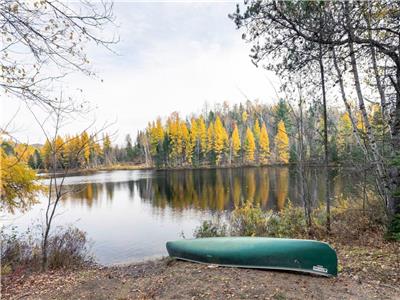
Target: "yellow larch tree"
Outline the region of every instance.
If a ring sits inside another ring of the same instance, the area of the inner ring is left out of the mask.
[[[153,122],[149,122],[146,130],[150,143],[150,154],[153,156],[155,156],[157,152],[158,141],[157,132],[156,126],[154,120]]]
[[[243,124],[246,124],[248,117],[248,115],[246,111],[243,111],[242,116],[242,120]]]
[[[253,129],[254,135],[256,142],[257,145],[259,142],[261,130],[260,125],[258,119],[256,119],[254,125]]]
[[[357,125],[356,123],[357,128],[361,134],[365,134],[366,132],[366,130],[364,122],[362,115],[362,113],[361,112],[357,112],[356,117],[357,115]]]
[[[188,156],[189,154],[191,159],[195,150],[196,152],[196,156],[198,153],[198,149],[199,133],[198,124],[197,120],[193,117],[191,118],[190,135],[190,153],[186,152]]]
[[[241,148],[241,143],[238,128],[236,124],[235,123],[231,138],[232,148],[232,154],[233,158],[237,158],[238,155]]]
[[[351,144],[352,127],[351,120],[349,114],[346,112],[340,116],[338,126],[338,132],[337,143],[339,155],[344,155],[348,153],[350,142]]]
[[[28,165],[13,155],[7,155],[1,146],[0,149],[0,209],[4,211],[6,210],[12,213],[16,210],[23,210],[28,208],[32,204],[36,202],[38,193],[44,189],[36,180],[36,172],[27,166]]]
[[[228,135],[221,121],[219,116],[217,116],[217,117],[214,124],[215,137],[214,144],[214,149],[216,156],[216,164],[220,164],[223,154],[226,150],[228,143]]]
[[[248,162],[252,162],[254,161],[254,157],[256,146],[253,132],[252,131],[249,127],[247,127],[245,139],[244,144],[245,157]]]
[[[198,134],[200,142],[200,150],[203,155],[207,152],[207,130],[205,122],[203,117],[201,115],[198,119]]]
[[[163,127],[162,122],[160,116],[158,119],[157,117],[155,128],[155,136],[157,139],[158,143],[162,143],[164,139],[164,135],[165,136]]]
[[[170,156],[171,160],[175,160],[175,163],[180,157],[181,159],[182,151],[182,138],[180,122],[179,113],[175,112],[168,118],[167,123],[168,133],[171,145]]]
[[[267,131],[265,122],[262,123],[262,124],[259,141],[259,153],[260,163],[264,164],[268,163],[270,156],[270,149],[268,132]]]
[[[276,157],[277,161],[281,163],[288,163],[289,159],[289,138],[287,134],[284,122],[281,119],[278,124],[277,133],[275,137]]]
[[[85,166],[89,166],[90,160],[90,138],[87,132],[85,130],[81,135],[80,139],[82,148],[83,148],[81,152],[82,152]]]
[[[189,131],[184,121],[183,120],[180,124],[180,130],[182,138],[182,147],[183,145],[182,154],[186,155],[185,156],[186,162],[190,165],[192,161],[192,157],[193,149],[190,136]]]
[[[207,153],[209,153],[214,150],[214,142],[215,138],[214,127],[213,123],[210,123],[207,130]]]
[[[14,154],[18,159],[19,160],[24,162],[27,163],[30,156],[34,154],[35,148],[27,144],[16,144],[14,147]]]

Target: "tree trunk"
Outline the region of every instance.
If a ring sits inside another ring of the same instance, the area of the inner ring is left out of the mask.
[[[304,133],[303,120],[302,101],[301,94],[299,100],[299,128],[299,139],[298,143],[299,147],[298,154],[298,169],[300,185],[299,184],[300,192],[300,196],[303,202],[304,208],[304,213],[307,225],[309,232],[310,232],[312,224],[311,215],[311,207],[310,202],[308,198],[305,194],[305,190],[306,185],[304,171]]]
[[[369,158],[369,154],[367,150],[367,149],[362,141],[357,128],[356,122],[354,119],[351,109],[350,104],[348,103],[344,87],[343,78],[341,71],[338,65],[337,59],[336,52],[334,48],[332,48],[332,53],[335,70],[336,70],[338,78],[340,90],[341,91],[342,99],[345,105],[346,110],[348,114],[352,125],[353,133],[354,136],[357,142],[357,143],[362,150],[364,154],[367,159]]]
[[[392,159],[400,159],[400,85],[400,68],[398,66],[396,76],[396,81],[397,88],[395,109],[393,115],[393,120],[391,123],[391,140],[393,152],[392,155]],[[395,215],[400,213],[400,167],[399,163],[392,165],[389,171],[389,188],[391,192],[388,203],[389,216],[391,219]]]
[[[322,47],[320,44],[319,53],[319,58],[320,72],[322,89],[323,107],[324,132],[324,164],[325,174],[326,190],[325,194],[326,200],[326,227],[328,233],[331,229],[330,210],[330,197],[329,174],[329,159],[328,138],[327,113],[326,92],[325,81],[325,77],[322,52]]]
[[[389,208],[389,203],[390,193],[389,186],[387,180],[387,172],[383,160],[382,156],[380,155],[378,147],[374,136],[372,131],[365,105],[364,99],[362,94],[357,65],[354,49],[353,41],[354,35],[351,23],[349,12],[349,3],[345,2],[346,13],[346,17],[347,27],[349,38],[348,47],[349,47],[352,70],[356,92],[358,100],[359,108],[361,112],[363,121],[365,125],[366,131],[366,139],[370,147],[373,161],[374,166],[375,165],[378,177],[378,188],[384,199],[387,208]]]

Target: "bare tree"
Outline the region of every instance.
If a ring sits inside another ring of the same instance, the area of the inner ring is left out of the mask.
[[[88,75],[93,74],[89,67],[89,60],[84,49],[89,42],[108,48],[119,39],[105,36],[105,27],[114,20],[112,12],[113,5],[109,2],[92,2],[88,1],[68,2],[56,0],[35,0],[31,1],[17,0],[1,0],[0,5],[0,25],[1,35],[0,58],[0,86],[4,93],[13,95],[22,100],[37,104],[47,108],[60,105],[52,92],[55,81],[75,71],[83,72]]]
[[[73,142],[74,139],[79,139],[79,135],[63,140],[62,144],[58,144],[56,141],[59,136],[61,129],[70,116],[64,112],[70,110],[68,103],[64,102],[62,94],[58,99],[58,105],[52,104],[52,110],[44,121],[39,120],[37,116],[31,108],[31,111],[36,121],[40,127],[44,135],[50,146],[50,157],[51,161],[48,172],[49,180],[47,195],[46,199],[47,203],[45,213],[45,217],[42,235],[42,270],[45,271],[48,267],[48,243],[51,232],[52,226],[60,201],[68,194],[75,191],[65,187],[65,180],[69,173],[70,169],[69,164],[63,164],[61,160],[62,158],[62,150],[66,144]],[[77,160],[86,147],[92,142],[98,142],[102,140],[97,137],[109,126],[106,124],[100,129],[92,133],[87,141],[79,143],[79,148],[71,155],[74,155],[68,159]],[[88,131],[95,124],[94,120],[90,125],[83,129],[81,133]],[[51,130],[47,130],[48,126]]]

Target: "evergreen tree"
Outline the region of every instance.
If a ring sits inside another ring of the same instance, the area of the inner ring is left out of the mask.
[[[291,132],[292,123],[290,119],[290,111],[289,106],[285,100],[284,99],[280,99],[273,109],[274,111],[275,123],[276,121],[275,126],[282,120],[284,123],[287,132]]]
[[[135,155],[134,154],[134,150],[133,148],[131,136],[128,134],[127,134],[125,139],[126,143],[126,147],[125,147],[128,161],[132,161]]]

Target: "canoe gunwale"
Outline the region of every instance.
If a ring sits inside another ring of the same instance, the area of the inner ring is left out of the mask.
[[[319,272],[313,270],[296,268],[277,267],[261,266],[242,265],[222,264],[210,263],[184,258],[174,256],[170,256],[171,258],[179,260],[185,261],[202,264],[205,265],[210,265],[224,267],[239,268],[248,269],[277,270],[290,271],[307,273],[315,275],[317,275],[329,278],[335,277],[335,275],[327,273]]]

